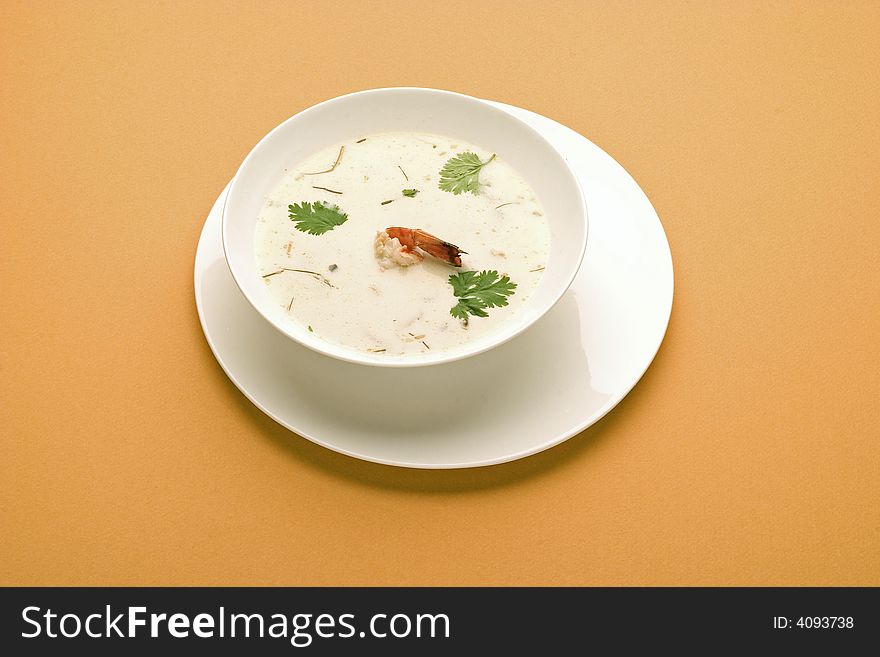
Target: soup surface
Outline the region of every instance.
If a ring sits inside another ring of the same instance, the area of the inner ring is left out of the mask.
[[[397,355],[449,349],[492,331],[511,319],[537,287],[548,258],[551,234],[542,207],[532,188],[502,157],[455,138],[420,133],[384,133],[327,147],[292,167],[264,203],[255,232],[255,256],[268,293],[290,318],[325,340],[364,351]]]

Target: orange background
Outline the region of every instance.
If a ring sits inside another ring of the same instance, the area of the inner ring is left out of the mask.
[[[139,3],[15,3],[0,1],[0,431],[2,438],[0,584],[337,584],[880,585],[880,475],[877,251],[880,244],[880,60],[878,3],[459,2]],[[652,200],[668,233],[676,268],[675,305],[666,341],[641,384],[603,421],[560,447],[517,463],[472,471],[420,472],[361,463],[317,447],[273,424],[238,392],[217,366],[198,327],[191,272],[198,236],[209,207],[253,144],[276,123],[313,103],[354,90],[395,84],[445,88],[515,104],[550,116],[585,134],[627,167]]]

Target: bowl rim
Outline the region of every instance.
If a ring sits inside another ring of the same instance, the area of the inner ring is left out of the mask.
[[[265,134],[250,150],[243,160],[229,184],[229,192],[224,200],[221,216],[221,239],[225,261],[234,282],[243,296],[251,306],[264,320],[289,339],[302,346],[324,355],[355,364],[379,367],[400,368],[419,367],[449,363],[478,355],[506,343],[522,333],[547,314],[567,292],[582,266],[589,234],[589,214],[583,187],[569,162],[545,136],[526,122],[485,99],[458,92],[427,87],[403,86],[399,87],[378,87],[351,92],[330,98],[305,108],[282,121]],[[576,263],[564,284],[537,317],[508,332],[498,339],[478,347],[459,350],[445,355],[441,352],[418,360],[384,360],[371,354],[355,354],[337,347],[333,343],[315,338],[314,342],[307,342],[292,334],[281,324],[265,313],[239,280],[237,273],[230,263],[230,247],[227,241],[228,204],[241,173],[249,164],[263,144],[268,141],[287,124],[307,114],[319,111],[323,106],[351,97],[385,92],[402,91],[424,92],[461,98],[479,103],[489,110],[516,122],[520,127],[548,145],[564,165],[565,170],[578,191],[578,200],[584,221],[583,237],[580,243]]]

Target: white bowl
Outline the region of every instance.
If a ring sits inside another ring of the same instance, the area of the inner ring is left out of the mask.
[[[588,223],[584,194],[566,161],[538,132],[520,120],[480,99],[447,91],[419,88],[387,88],[359,92],[328,100],[296,114],[273,129],[251,150],[234,177],[224,206],[222,236],[226,259],[234,280],[250,304],[280,332],[308,348],[333,357],[360,364],[384,366],[417,366],[449,362],[481,353],[518,335],[551,309],[570,286],[580,266],[586,246]],[[446,135],[471,142],[488,151],[497,153],[520,173],[535,190],[545,210],[551,233],[549,260],[538,287],[519,310],[496,331],[447,351],[397,356],[368,353],[325,341],[286,317],[282,309],[270,299],[262,280],[254,252],[254,235],[257,219],[266,198],[283,178],[286,169],[326,146],[376,133],[393,131],[415,131]]]

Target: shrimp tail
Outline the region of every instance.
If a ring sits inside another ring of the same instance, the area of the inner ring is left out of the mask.
[[[420,229],[414,229],[399,227],[388,227],[385,232],[391,237],[397,238],[405,251],[409,252],[416,248],[420,249],[433,256],[457,267],[462,267],[460,254],[467,254],[456,246]]]
[[[455,245],[435,238],[432,240],[424,240],[420,238],[416,243],[418,247],[434,257],[442,260],[454,266],[458,267],[462,267],[461,257],[462,251]]]

